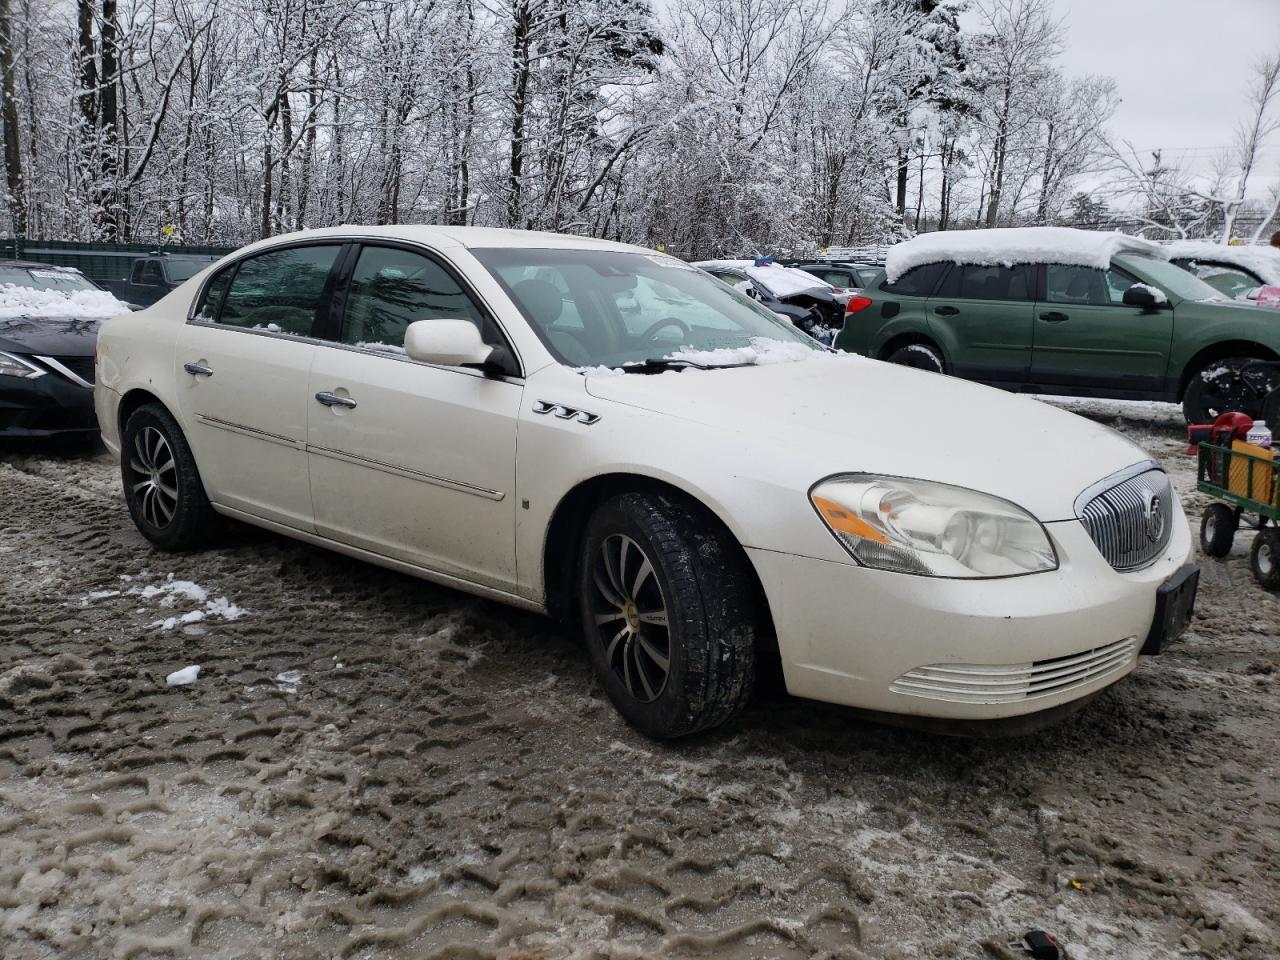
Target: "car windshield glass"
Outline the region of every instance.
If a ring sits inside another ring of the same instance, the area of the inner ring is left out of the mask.
[[[46,291],[55,291],[69,293],[100,289],[81,274],[74,271],[51,268],[0,266],[0,285],[11,284],[18,287]]]
[[[214,262],[210,260],[184,259],[180,258],[166,258],[164,261],[166,273],[170,282],[181,282],[187,280]]]
[[[1142,280],[1153,284],[1165,292],[1181,299],[1195,300],[1226,299],[1222,294],[1189,272],[1167,261],[1127,253],[1123,258],[1116,258],[1117,262],[1130,267],[1139,273]]]
[[[563,363],[573,367],[614,366],[661,358],[681,349],[701,351],[749,347],[757,337],[823,349],[771,311],[719,280],[670,256],[620,251],[492,248],[471,251],[500,282],[549,351]]]

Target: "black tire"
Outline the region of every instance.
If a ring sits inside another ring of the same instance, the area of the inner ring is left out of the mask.
[[[1223,558],[1229,554],[1239,523],[1239,517],[1234,509],[1222,503],[1212,503],[1203,512],[1200,534],[1200,541],[1203,552],[1210,557]]]
[[[1257,364],[1254,357],[1236,356],[1208,362],[1191,377],[1187,384],[1183,398],[1183,413],[1188,423],[1204,424],[1213,422],[1219,415],[1229,412],[1242,412],[1256,419],[1262,416],[1264,402],[1268,394],[1280,384],[1280,367]]]
[[[132,520],[145,538],[162,551],[178,551],[196,548],[208,542],[217,527],[217,515],[211,507],[190,448],[178,423],[162,405],[154,403],[141,406],[129,416],[122,433],[120,465],[126,500]]]
[[[936,373],[945,373],[945,363],[941,353],[936,346],[929,343],[920,342],[903,345],[890,352],[885,358],[887,362],[910,367]]]
[[[1272,591],[1280,591],[1280,530],[1272,526],[1260,530],[1253,542],[1250,553],[1250,567],[1256,581],[1265,589]]]
[[[684,736],[725,723],[744,708],[754,684],[758,605],[753,581],[740,548],[718,524],[677,499],[661,494],[632,492],[613,497],[596,508],[585,531],[578,563],[578,610],[593,668],[617,710],[630,724],[651,737],[662,739]],[[645,560],[653,573],[646,576]]]

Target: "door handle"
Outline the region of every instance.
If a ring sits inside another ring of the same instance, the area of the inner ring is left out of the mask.
[[[1056,323],[1064,322],[1068,320],[1068,314],[1056,311],[1050,311],[1039,314],[1039,318],[1045,322]]]
[[[208,366],[195,362],[185,362],[183,368],[186,372],[194,376],[202,376],[211,377],[214,371]]]
[[[358,404],[355,400],[349,397],[344,397],[328,392],[320,392],[315,395],[315,399],[325,406],[332,407],[339,406],[347,408],[355,408]]]
[[[959,309],[952,306],[943,306],[935,308],[934,313],[941,316],[952,316],[956,315],[960,312]]]

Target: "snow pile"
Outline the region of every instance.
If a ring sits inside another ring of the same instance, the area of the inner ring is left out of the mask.
[[[801,342],[776,340],[762,337],[753,337],[748,346],[707,350],[683,349],[667,355],[664,359],[686,362],[700,366],[713,367],[748,365],[764,365],[803,361],[834,356],[824,351],[814,349]]]
[[[170,686],[179,686],[192,684],[197,680],[201,667],[198,665],[192,665],[169,674],[166,678],[166,684]]]
[[[1169,255],[1168,249],[1154,242],[1116,232],[1099,232],[1060,227],[1027,227],[984,229],[965,231],[941,231],[921,235],[893,246],[887,254],[885,268],[888,281],[893,282],[913,268],[924,264],[942,262],[988,266],[1030,263],[1049,263],[1107,268],[1114,255],[1129,252],[1166,260]]]
[[[585,376],[608,377],[624,376],[626,371],[618,367],[598,366],[576,368],[576,372]]]
[[[786,297],[809,291],[825,289],[829,291],[833,288],[822,279],[804,271],[775,264],[756,266],[753,260],[716,260],[698,262],[693,265],[706,270],[713,270],[719,268],[738,270],[746,274],[751,280],[756,281],[769,292],[779,297]]]
[[[9,284],[0,284],[0,319],[23,317],[28,318],[54,318],[103,319],[129,312],[129,308],[109,292],[102,290],[80,290],[72,292],[62,292],[54,290],[41,290]]]
[[[1179,240],[1165,245],[1170,258],[1200,260],[1241,267],[1261,277],[1266,284],[1280,285],[1280,250],[1269,246],[1257,245],[1225,245],[1206,240]]]

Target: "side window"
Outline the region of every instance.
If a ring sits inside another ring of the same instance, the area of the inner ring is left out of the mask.
[[[1123,305],[1123,294],[1129,287],[1138,282],[1136,278],[1126,272],[1112,266],[1105,274],[1107,291],[1110,304],[1115,305]]]
[[[233,265],[224,269],[213,278],[206,286],[195,311],[195,317],[201,321],[216,322],[225,296],[235,269]]]
[[[1117,301],[1113,299],[1108,278],[1104,271],[1091,267],[1050,264],[1046,266],[1046,301],[1051,303],[1085,305],[1109,305]]]
[[[1035,268],[1030,265],[1000,266],[958,265],[953,267],[946,277],[936,295],[940,297],[995,301],[1028,301],[1033,299]]]
[[[947,265],[942,263],[920,265],[908,271],[892,283],[886,281],[881,283],[880,288],[884,291],[904,296],[927,297],[931,295]]]
[[[836,270],[837,271],[827,270],[816,273],[820,278],[833,286],[844,288],[855,287],[859,285],[856,279],[852,277],[848,271]]]
[[[1260,280],[1240,269],[1227,264],[1206,262],[1192,262],[1193,271],[1197,277],[1221,293],[1231,298],[1236,298],[1261,284]]]
[[[459,319],[471,321],[484,335],[486,342],[496,342],[495,332],[487,329],[484,315],[454,279],[435,261],[425,256],[396,248],[365,246],[361,251],[351,278],[341,332],[341,342],[361,347],[398,349],[403,347],[406,327],[415,321],[437,319]]]
[[[134,262],[131,279],[132,283],[139,285],[160,285],[163,279],[161,273],[159,264],[153,260],[142,259]]]
[[[342,246],[332,245],[297,247],[263,253],[240,262],[224,298],[217,322],[224,325],[302,336],[312,336],[328,275]]]

